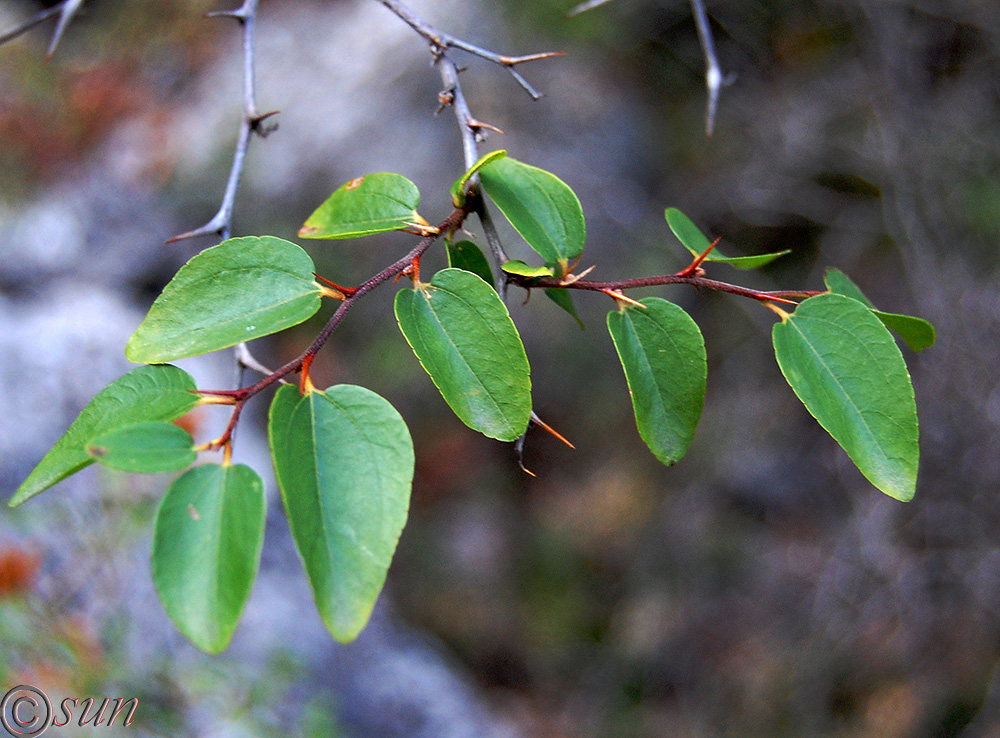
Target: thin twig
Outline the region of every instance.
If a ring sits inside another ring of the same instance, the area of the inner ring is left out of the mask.
[[[463,145],[464,162],[467,169],[471,168],[479,156],[478,145],[485,137],[485,132],[475,125],[476,119],[472,116],[459,81],[458,68],[444,49],[437,47],[434,51],[434,62],[440,73],[445,89],[444,99],[448,100],[454,111],[458,123]],[[501,265],[509,260],[500,240],[484,200],[480,196],[475,203],[474,211],[482,224],[484,234],[496,264]],[[506,290],[506,281],[502,270],[497,276],[497,288],[500,295],[504,297]],[[479,179],[477,173],[470,181],[470,194],[479,193]]]
[[[233,162],[220,208],[208,222],[198,228],[173,237],[167,242],[174,242],[203,235],[218,234],[223,241],[231,235],[233,209],[250,141],[254,134],[265,138],[277,125],[266,126],[264,122],[278,111],[259,114],[257,107],[254,65],[254,37],[258,0],[245,0],[239,9],[231,11],[220,11],[209,13],[208,17],[228,17],[237,20],[242,25],[243,73],[243,112]]]
[[[264,376],[270,375],[273,371],[264,365],[255,358],[249,350],[246,343],[241,343],[234,347],[237,360],[240,366],[255,371]]]
[[[690,0],[700,42],[706,61],[706,85],[708,96],[706,107],[706,133],[709,138],[713,135],[719,95],[722,85],[731,83],[731,79],[723,76],[717,57],[708,17],[702,0]]]
[[[538,100],[543,96],[514,68],[518,65],[529,62],[563,55],[565,52],[545,52],[512,57],[496,53],[470,43],[439,30],[414,13],[409,7],[397,0],[377,0],[396,15],[430,43],[433,48],[445,51],[451,48],[457,48],[496,64],[504,67],[533,99]]]
[[[70,22],[80,9],[85,0],[63,0],[62,2],[40,11],[9,31],[0,35],[0,45],[17,38],[49,18],[58,14],[59,18],[46,54],[46,60],[51,60],[62,37]]]

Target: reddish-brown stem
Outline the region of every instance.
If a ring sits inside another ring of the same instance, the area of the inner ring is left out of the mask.
[[[760,291],[699,276],[687,276],[682,273],[616,281],[608,281],[578,280],[571,282],[549,277],[538,279],[512,274],[507,275],[510,282],[529,289],[533,287],[575,289],[606,292],[675,284],[684,284],[745,297],[762,302],[772,301],[790,304],[797,304],[793,298],[804,299],[821,293],[821,291]]]
[[[370,278],[353,290],[339,306],[309,347],[297,358],[280,367],[256,383],[240,389],[232,390],[197,390],[201,394],[235,398],[238,407],[248,399],[257,394],[284,377],[301,369],[306,361],[310,362],[336,329],[355,302],[377,287],[401,273],[419,259],[438,237],[439,233],[443,233],[452,228],[460,227],[468,213],[467,208],[457,208],[438,227],[438,233],[426,236],[406,255]]]

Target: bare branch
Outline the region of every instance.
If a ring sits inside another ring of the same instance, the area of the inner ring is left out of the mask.
[[[40,11],[9,31],[0,35],[0,45],[17,38],[49,18],[58,14],[59,18],[46,54],[46,60],[51,60],[62,37],[70,22],[83,4],[84,0],[63,0],[62,2]]]
[[[545,52],[513,57],[496,53],[455,37],[432,26],[417,15],[407,6],[397,0],[377,0],[395,14],[429,42],[433,48],[443,51],[453,48],[459,49],[506,68],[522,88],[536,101],[543,96],[514,68],[519,64],[563,55],[564,52]]]
[[[706,85],[708,96],[706,107],[706,134],[710,138],[713,134],[719,95],[722,86],[732,84],[733,78],[723,76],[716,54],[710,26],[703,0],[691,0],[692,9],[700,41],[706,61]]]
[[[263,138],[276,129],[276,125],[264,125],[267,119],[277,114],[277,110],[262,114],[257,110],[254,64],[255,51],[254,37],[258,0],[245,0],[239,9],[228,11],[209,12],[208,17],[226,17],[236,19],[242,25],[243,73],[243,114],[232,165],[225,192],[219,209],[209,221],[200,227],[170,238],[168,243],[204,235],[216,234],[223,240],[229,238],[232,228],[232,212],[250,141],[254,134]]]

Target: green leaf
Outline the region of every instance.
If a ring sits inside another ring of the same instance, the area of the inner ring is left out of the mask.
[[[582,331],[586,328],[578,315],[572,297],[568,289],[546,288],[545,293],[548,298],[574,318]]]
[[[830,267],[825,270],[824,277],[824,282],[830,292],[854,299],[860,302],[870,309],[876,309],[869,299],[865,296],[857,285],[843,272],[835,268]]]
[[[700,256],[713,242],[682,212],[675,208],[666,208],[665,216],[669,226],[680,242],[695,256]],[[716,248],[706,257],[705,261],[725,263],[742,270],[747,270],[761,267],[791,252],[791,249],[765,254],[735,257],[726,257]]]
[[[181,268],[154,303],[144,321],[128,341],[125,356],[136,363],[157,363],[214,351],[277,332],[305,321],[319,309],[321,289],[313,279],[314,264],[308,254],[297,245],[271,236],[230,239],[197,255]]]
[[[152,568],[154,584],[165,610],[178,629],[198,648],[209,653],[220,653],[229,644],[250,593],[257,574],[264,535],[266,504],[262,480],[252,469],[243,465],[210,465],[195,466],[175,480],[161,502],[156,517],[152,550]]]
[[[324,391],[314,390],[302,398],[295,386],[282,386],[273,399],[269,420],[269,435],[273,461],[292,533],[314,594],[317,607],[332,636],[343,643],[353,640],[365,626],[381,590],[400,535],[406,521],[414,467],[413,445],[404,421],[388,402],[368,389],[341,384]]]
[[[299,237],[337,239],[349,238],[408,228],[423,221],[415,211],[420,201],[420,194],[415,184],[401,175],[393,173],[373,173],[351,180],[340,187],[309,217],[298,233]]]
[[[629,307],[608,314],[608,327],[625,372],[640,436],[658,459],[665,464],[673,464],[685,455],[692,441],[703,407],[706,390],[707,363],[704,342],[698,326],[683,309],[663,299],[654,297],[641,300],[645,308]]]
[[[914,497],[919,455],[917,415],[912,384],[902,356],[892,337],[878,318],[860,302],[837,294],[822,294],[803,301],[789,317],[773,327],[773,340],[778,364],[790,385],[807,409],[841,446],[864,475],[877,488],[896,499],[907,501]]]
[[[531,415],[530,370],[521,340],[505,306],[495,291],[475,275],[456,269],[446,269],[435,274],[430,284],[420,284],[416,289],[398,292],[395,302],[395,313],[402,332],[419,360],[450,407],[466,425],[490,437],[505,441],[515,441],[526,429]]]
[[[873,305],[852,280],[839,270],[829,267],[824,274],[824,282],[830,291],[862,302],[889,328],[896,332],[912,350],[918,352],[933,345],[936,339],[936,333],[932,324],[923,319],[913,316],[883,312],[875,309]]]
[[[516,260],[510,260],[501,265],[501,269],[506,273],[530,278],[541,278],[555,276],[552,267],[548,266],[535,267],[529,265],[523,261],[514,259]]]
[[[495,284],[491,268],[484,254],[476,244],[467,240],[456,242],[447,241],[448,266],[470,272],[478,276],[491,286]]]
[[[522,163],[508,156],[486,164],[479,172],[482,186],[513,226],[524,239],[547,263],[558,264],[564,268],[582,253],[585,240],[585,220],[579,200],[570,187],[554,175],[544,170]]]
[[[191,435],[182,428],[172,423],[154,421],[123,426],[101,434],[88,443],[86,449],[88,455],[103,466],[120,471],[150,474],[177,471],[193,464],[197,457]]]
[[[887,313],[882,311],[874,310],[874,314],[889,328],[898,334],[911,350],[919,352],[933,345],[936,341],[936,332],[934,326],[929,322],[918,317],[901,314]]]
[[[106,387],[93,398],[65,433],[20,486],[9,504],[13,508],[95,461],[87,454],[86,446],[94,437],[121,427],[144,421],[171,421],[185,414],[199,402],[194,381],[185,371],[171,365],[156,365],[136,368]]]
[[[507,155],[506,150],[497,150],[486,154],[476,161],[471,168],[467,171],[452,185],[451,190],[453,204],[457,208],[462,207],[466,202],[465,186],[475,173],[486,164],[504,157]]]

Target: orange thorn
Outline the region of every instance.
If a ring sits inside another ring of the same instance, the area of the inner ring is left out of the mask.
[[[675,275],[679,277],[701,276],[704,272],[700,268],[701,264],[721,240],[721,236],[709,245],[709,247],[700,255],[696,257],[690,265]]]
[[[644,309],[647,307],[641,303],[623,294],[620,290],[602,289],[600,291],[616,300],[618,302],[627,304]]]
[[[340,285],[313,272],[315,278],[335,291],[342,294],[342,297],[335,299],[345,299],[345,297],[352,297],[357,292],[357,288],[351,287],[347,287]]]
[[[537,425],[554,436],[570,448],[575,450],[575,446],[571,442],[550,426],[543,421],[532,411],[530,418],[531,422]]]
[[[307,354],[303,360],[300,372],[300,395],[304,396],[313,392],[315,387],[310,378],[309,370],[315,356],[315,354]]]

